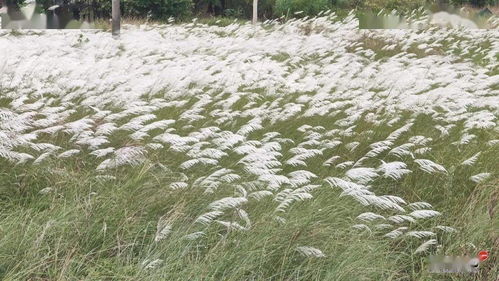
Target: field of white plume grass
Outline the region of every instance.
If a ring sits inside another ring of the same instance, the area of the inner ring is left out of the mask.
[[[428,274],[428,254],[472,255],[481,250],[499,250],[497,206],[499,177],[499,31],[431,28],[420,30],[360,30],[353,14],[341,19],[328,12],[316,18],[289,21],[285,23],[267,22],[257,26],[237,23],[226,26],[198,24],[126,26],[119,40],[102,31],[0,31],[0,280],[445,280],[468,280],[469,276]],[[473,278],[493,281],[498,275],[497,258],[492,257]]]

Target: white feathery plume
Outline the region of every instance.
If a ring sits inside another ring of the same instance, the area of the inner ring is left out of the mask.
[[[460,140],[452,143],[452,144],[457,145],[465,145],[469,144],[473,140],[476,138],[476,135],[472,134],[464,133],[466,134],[463,134]]]
[[[355,141],[350,143],[349,143],[345,145],[345,148],[349,150],[351,152],[355,150],[358,146],[359,144],[360,146],[360,142]]]
[[[217,211],[222,211],[230,208],[234,208],[239,207],[247,202],[247,199],[243,197],[227,197],[210,203],[208,207],[212,210]]]
[[[145,159],[145,155],[146,151],[143,147],[139,147],[129,146],[130,147],[125,147],[118,149],[114,151],[114,157],[109,159],[104,160],[97,168],[97,170],[101,170],[106,169],[119,167],[125,165],[137,165],[142,163]]]
[[[382,176],[386,178],[390,178],[394,180],[398,180],[402,178],[405,175],[412,172],[410,170],[406,169],[407,165],[405,163],[397,161],[387,163],[381,160],[382,164],[378,167],[378,169],[382,174]]]
[[[424,238],[433,236],[437,235],[433,232],[429,231],[410,231],[405,234],[405,235],[414,237],[419,238]]]
[[[184,182],[174,182],[169,185],[170,188],[175,190],[180,189],[184,189],[188,187],[188,184]]]
[[[412,154],[411,149],[412,148],[415,146],[413,143],[405,143],[405,144],[398,146],[389,151],[388,155],[393,155],[398,157],[401,158],[404,156],[410,155]]]
[[[391,231],[391,232],[385,234],[384,237],[387,237],[393,239],[397,238],[404,234],[404,230],[405,231],[409,228],[407,227],[400,227],[396,229]]]
[[[309,183],[311,179],[317,178],[317,176],[313,173],[309,171],[303,170],[299,170],[297,171],[291,172],[287,175],[289,179],[290,185],[293,187],[304,185]]]
[[[156,118],[156,115],[152,114],[145,114],[131,119],[131,120],[124,124],[119,127],[120,130],[133,131],[134,131],[138,130],[144,126],[143,124],[148,121],[152,120]]]
[[[201,231],[197,231],[199,232],[194,232],[186,235],[182,237],[183,239],[191,241],[196,240],[206,235],[205,234],[205,233]]]
[[[355,163],[352,161],[347,161],[340,163],[335,166],[335,168],[340,169],[344,169],[349,167],[353,165]]]
[[[429,218],[441,215],[442,214],[437,211],[431,210],[416,210],[412,212],[409,215],[417,219],[428,218]]]
[[[307,246],[300,246],[296,248],[296,252],[297,251],[302,255],[309,258],[323,258],[327,256],[319,249],[313,247]]]
[[[356,224],[351,227],[358,230],[366,230],[371,233],[372,232],[370,228],[367,225],[363,224]]]
[[[142,262],[142,264],[143,268],[147,270],[153,269],[158,267],[159,266],[163,263],[163,261],[162,259],[158,259],[152,260],[147,259]]]
[[[166,238],[171,233],[172,227],[169,221],[168,221],[167,217],[163,216],[158,221],[157,225],[157,229],[156,234],[154,240],[156,242],[158,242]]]
[[[33,162],[34,165],[38,165],[42,163],[45,160],[55,153],[55,152],[60,149],[56,149],[54,150],[50,150],[41,154],[38,158],[36,158]]]
[[[419,253],[426,252],[432,245],[436,245],[438,243],[436,239],[431,239],[423,243],[416,249],[414,253]]]
[[[390,143],[389,141],[390,145],[375,145],[375,147],[370,150],[365,156],[366,157],[372,158],[377,156],[382,153],[390,149],[391,141]]]
[[[147,145],[146,143],[146,148],[148,148],[152,150],[158,150],[164,148],[164,146],[162,144],[158,143],[148,143]]]
[[[195,221],[197,223],[203,224],[204,225],[208,225],[213,222],[216,218],[224,214],[223,213],[222,211],[210,211],[198,217]]]
[[[387,218],[387,220],[391,221],[398,224],[408,221],[409,222],[416,222],[416,221],[413,217],[406,215],[395,215]]]
[[[361,184],[366,184],[370,182],[375,179],[378,175],[375,168],[367,168],[361,167],[363,168],[353,168],[348,170],[345,175],[350,179]]]
[[[230,231],[232,230],[239,231],[244,231],[248,230],[248,228],[239,224],[239,223],[231,221],[232,222],[216,220],[216,222],[220,224],[225,226],[229,232]]]
[[[366,189],[366,187],[360,184],[355,183],[350,181],[339,178],[333,177],[328,177],[324,180],[327,182],[332,186],[330,187],[338,187],[345,191],[352,190],[350,189],[357,190]]]
[[[415,145],[424,146],[431,142],[434,139],[419,135],[418,136],[414,136],[410,138],[409,137],[409,142],[415,144]]]
[[[214,159],[206,158],[196,158],[198,159],[194,159],[188,160],[184,162],[180,165],[180,168],[185,170],[188,169],[189,169],[198,164],[211,165],[215,166],[218,165],[218,161]]]
[[[432,205],[426,202],[414,202],[407,205],[407,206],[413,210],[429,209],[434,207]]]
[[[430,174],[437,173],[447,173],[446,169],[443,166],[432,161],[427,159],[415,159],[414,162],[418,164],[421,170],[425,172]]]
[[[429,153],[432,149],[429,147],[423,147],[419,148],[415,150],[414,149],[414,154],[419,155],[423,155]]]
[[[471,166],[475,164],[475,163],[478,159],[481,153],[482,152],[479,152],[475,154],[471,157],[462,162],[461,164],[465,166]]]
[[[270,191],[264,190],[261,191],[258,191],[250,193],[248,196],[250,198],[252,198],[258,201],[266,197],[271,196],[274,194]]]
[[[107,147],[109,148],[105,148],[92,151],[90,154],[96,156],[98,158],[100,158],[112,153],[116,150],[115,149],[111,147]]]
[[[374,212],[365,212],[367,213],[363,213],[358,216],[357,215],[357,219],[359,219],[365,221],[372,221],[378,219],[386,220],[385,219],[385,217],[381,215],[373,213]]]
[[[476,183],[480,183],[484,181],[490,177],[491,173],[484,172],[486,173],[481,173],[474,175],[470,177],[470,180]]]
[[[436,228],[434,229],[443,230],[441,231],[449,233],[456,232],[458,231],[454,228],[447,226],[443,226],[440,225],[433,228]]]
[[[375,227],[377,230],[382,230],[390,228],[394,227],[393,226],[393,225],[385,223],[380,223],[382,224],[376,224]]]
[[[70,150],[69,150],[59,154],[57,157],[58,158],[68,158],[72,156],[76,155],[80,153],[80,150],[76,149],[72,149]]]
[[[335,162],[341,158],[340,156],[333,156],[327,160],[323,163],[323,166],[330,166],[335,163]]]
[[[386,139],[388,141],[392,141],[392,142],[396,140],[404,133],[410,130],[414,123],[412,122],[410,122],[405,125],[391,133]]]
[[[286,212],[286,209],[293,203],[297,201],[303,201],[308,199],[312,199],[314,197],[309,193],[298,189],[294,190],[288,189],[286,189],[276,194],[275,199],[275,201],[278,201],[279,203],[275,210],[277,212]]]

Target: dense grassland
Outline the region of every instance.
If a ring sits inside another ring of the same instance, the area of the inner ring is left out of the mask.
[[[99,31],[1,31],[0,40],[0,280],[497,280],[499,169],[499,129],[497,119],[499,104],[499,35],[497,30],[442,29],[374,31],[357,29],[358,23],[353,15],[341,20],[331,14],[279,24],[268,22],[258,26],[236,23],[222,26],[193,23],[179,25],[127,26],[119,40]],[[480,250],[491,250],[491,258],[482,264],[479,273],[472,275],[442,275],[427,273],[428,255],[474,255]]]

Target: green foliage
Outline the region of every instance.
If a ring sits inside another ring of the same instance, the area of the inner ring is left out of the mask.
[[[207,8],[209,13],[213,14],[211,15],[221,16],[243,18],[250,18],[252,14],[252,0],[227,0],[223,1],[203,0],[195,0],[194,10],[194,14],[203,14]],[[275,5],[276,0],[258,0],[258,9],[259,17],[265,19],[273,17],[273,12]]]
[[[362,3],[362,8],[378,11],[382,9],[389,10],[412,10],[423,6],[429,1],[425,0],[367,0]]]
[[[481,7],[487,5],[495,5],[499,4],[499,1],[497,0],[450,0],[450,3],[456,5],[466,5],[466,4],[478,7]]]
[[[499,0],[383,0],[258,0],[258,17],[263,20],[284,16],[291,17],[313,16],[324,10],[331,9],[352,9],[356,8],[375,11],[386,10],[412,10],[431,3],[440,2],[446,2],[456,6],[469,5],[480,7],[488,5],[499,5]],[[178,19],[187,19],[193,16],[220,16],[232,18],[249,19],[252,15],[252,0],[120,0],[123,17],[144,18],[150,18],[156,20],[165,20],[171,17]],[[84,13],[90,10],[99,18],[109,18],[111,14],[111,0],[77,0],[73,1],[63,0],[63,5],[77,6]],[[46,9],[56,3],[54,0],[36,0]],[[25,0],[10,0],[6,3],[15,3],[22,6]]]
[[[184,18],[190,15],[192,11],[192,0],[125,0],[124,13],[126,15],[131,16],[138,17],[146,15],[155,19],[166,19],[170,17],[180,18]]]
[[[303,16],[307,15],[310,16],[317,15],[321,11],[326,10],[330,8],[330,0],[277,0],[275,4],[275,16],[292,16],[298,13],[298,16]]]
[[[259,0],[258,8],[259,12],[259,16],[264,19],[271,18],[273,17],[276,3],[276,0]]]
[[[191,15],[194,7],[192,0],[120,0],[122,15],[126,17],[142,18],[146,18],[146,17],[158,20],[167,19],[171,17],[182,19]],[[77,7],[83,12],[89,9],[93,10],[94,14],[99,17],[107,18],[111,16],[112,0],[96,0],[89,2],[86,0],[77,0],[74,2],[64,2],[64,5],[73,5]],[[47,8],[54,4],[55,2],[51,0],[37,0],[37,2]]]

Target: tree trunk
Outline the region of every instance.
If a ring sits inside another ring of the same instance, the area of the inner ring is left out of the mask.
[[[119,36],[120,32],[120,20],[121,15],[120,6],[120,0],[112,0],[112,35],[115,36]]]
[[[253,0],[253,14],[252,23],[255,24],[257,23],[258,17],[258,0]]]

